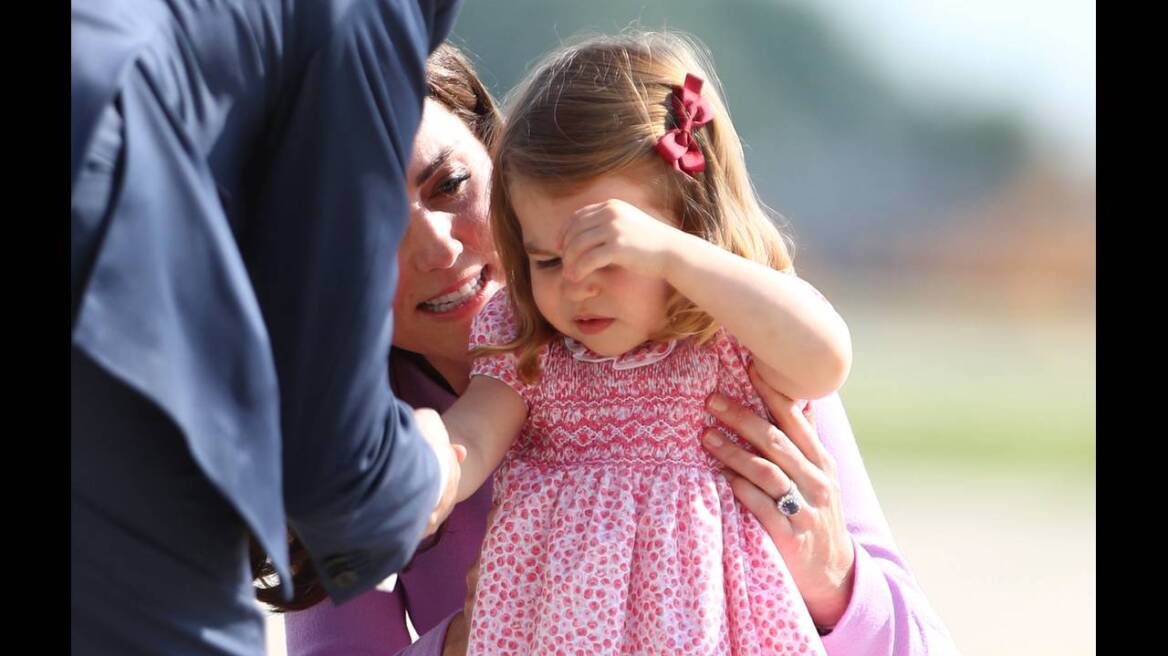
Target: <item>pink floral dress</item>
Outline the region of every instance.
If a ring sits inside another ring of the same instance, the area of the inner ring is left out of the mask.
[[[495,516],[484,543],[468,653],[555,655],[657,654],[682,655],[824,654],[824,650],[803,601],[773,543],[755,517],[738,504],[716,461],[699,444],[703,427],[719,425],[704,409],[705,399],[715,390],[768,416],[748,377],[749,351],[723,330],[700,347],[693,341],[649,342],[619,357],[602,357],[567,337],[556,337],[540,358],[542,376],[537,385],[525,385],[518,377],[513,353],[477,358],[471,373],[503,380],[521,396],[530,412],[524,427],[495,476],[494,487]],[[472,345],[504,343],[516,333],[512,307],[506,291],[496,294],[473,322]]]

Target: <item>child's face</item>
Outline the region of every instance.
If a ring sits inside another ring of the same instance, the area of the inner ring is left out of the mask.
[[[557,330],[602,355],[618,355],[634,348],[666,326],[666,302],[673,290],[661,279],[642,276],[613,265],[600,269],[579,281],[571,281],[563,275],[561,240],[576,211],[584,206],[612,199],[619,199],[634,205],[658,220],[677,227],[678,222],[671,212],[661,209],[650,184],[636,180],[636,169],[628,175],[606,175],[565,193],[551,193],[547,188],[529,180],[516,180],[510,187],[512,204],[521,225],[531,274],[533,296],[539,311]]]

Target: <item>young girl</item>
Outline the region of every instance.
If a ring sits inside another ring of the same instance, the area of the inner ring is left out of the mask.
[[[507,293],[496,295],[476,318],[470,339],[479,352],[467,391],[443,416],[453,441],[467,447],[458,498],[468,497],[502,461],[495,478],[496,514],[484,544],[470,637],[470,654],[816,654],[824,651],[807,611],[774,544],[752,514],[738,506],[717,462],[698,443],[703,429],[717,423],[704,409],[705,398],[716,391],[767,414],[746,373],[752,362],[766,381],[792,399],[827,396],[843,383],[851,362],[847,326],[817,292],[794,276],[783,239],[764,213],[746,174],[741,146],[698,48],[675,34],[637,34],[592,39],[552,54],[516,92],[495,152],[491,223],[507,277]],[[794,489],[777,501],[786,513],[798,512],[800,498]]]

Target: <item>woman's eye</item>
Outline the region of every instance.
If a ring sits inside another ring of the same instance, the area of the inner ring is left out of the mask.
[[[535,265],[537,269],[551,269],[559,266],[561,262],[560,258],[551,258],[544,260],[539,260],[535,261]]]
[[[435,188],[437,193],[447,195],[452,195],[456,193],[461,189],[465,182],[469,180],[471,176],[469,173],[462,173],[450,177],[443,181]]]

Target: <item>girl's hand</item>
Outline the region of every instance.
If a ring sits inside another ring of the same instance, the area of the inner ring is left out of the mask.
[[[572,280],[581,280],[593,272],[608,266],[618,266],[644,276],[664,278],[671,258],[680,242],[688,235],[664,220],[656,217],[629,203],[618,199],[585,206],[576,211],[562,238],[561,250],[565,276]]]

